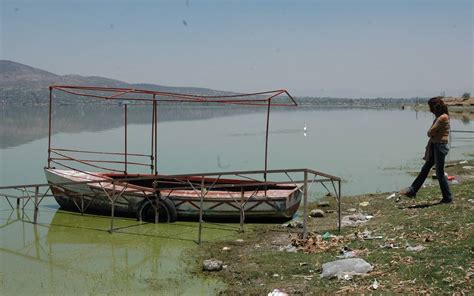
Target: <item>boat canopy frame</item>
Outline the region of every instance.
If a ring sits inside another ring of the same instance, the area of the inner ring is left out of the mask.
[[[158,175],[158,106],[162,103],[212,104],[265,107],[267,108],[266,116],[264,162],[265,180],[268,167],[268,156],[269,126],[271,107],[297,107],[297,103],[290,93],[285,89],[274,90],[250,93],[237,93],[218,95],[197,95],[131,88],[61,85],[50,85],[49,90],[48,142],[48,156],[47,167],[51,168],[52,163],[71,169],[76,169],[63,162],[72,161],[96,168],[126,175],[128,174],[129,165],[150,167],[151,174]],[[57,147],[52,147],[52,123],[54,91],[58,91],[78,97],[85,97],[107,101],[114,101],[124,106],[124,152],[110,152],[69,149],[65,149]],[[151,105],[151,144],[150,154],[128,153],[128,105]],[[123,161],[80,159],[66,154],[73,153],[124,156]],[[151,163],[129,161],[129,156],[149,158]],[[102,163],[111,164],[124,164],[123,170],[120,170],[104,167]],[[274,102],[273,99],[285,97],[286,102]]]

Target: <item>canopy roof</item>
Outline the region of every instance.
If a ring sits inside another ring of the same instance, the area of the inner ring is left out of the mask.
[[[51,85],[49,91],[56,90],[75,95],[107,100],[132,101],[151,102],[177,102],[233,104],[237,105],[266,106],[270,104],[274,106],[298,106],[293,97],[284,89],[242,94],[206,95],[187,94],[130,88],[118,88],[106,87],[84,86],[58,85]],[[278,103],[271,103],[274,98],[278,98]]]

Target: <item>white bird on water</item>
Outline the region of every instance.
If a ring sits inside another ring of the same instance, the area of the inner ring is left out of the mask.
[[[305,133],[307,130],[306,122],[303,129]]]

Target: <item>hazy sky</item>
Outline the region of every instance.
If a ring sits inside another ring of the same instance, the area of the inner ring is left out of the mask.
[[[449,0],[350,1],[199,1],[195,0],[165,1],[16,1],[0,0],[1,18],[0,57],[26,64],[59,74],[73,74],[103,76],[130,82],[144,82],[175,86],[192,86],[245,92],[284,88],[297,95],[366,97],[387,96],[433,96],[445,91],[447,95],[460,95],[465,91],[473,92],[474,45],[473,30],[473,1]]]

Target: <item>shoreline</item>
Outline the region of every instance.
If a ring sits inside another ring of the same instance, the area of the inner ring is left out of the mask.
[[[355,227],[343,226],[341,233],[337,233],[337,216],[334,198],[327,197],[323,199],[330,207],[318,207],[318,202],[311,202],[308,210],[319,209],[325,211],[324,218],[309,218],[310,240],[305,241],[300,237],[301,229],[284,227],[279,224],[245,224],[246,233],[237,234],[229,240],[201,246],[194,261],[193,273],[206,277],[217,278],[228,286],[221,294],[256,295],[266,295],[276,289],[290,295],[310,295],[342,293],[357,294],[374,292],[374,281],[376,281],[376,293],[466,294],[474,288],[473,283],[474,262],[473,258],[474,232],[474,169],[462,169],[474,165],[474,160],[469,160],[467,164],[458,162],[445,170],[450,174],[456,174],[458,182],[451,184],[455,201],[451,204],[436,204],[441,195],[437,184],[421,189],[416,199],[402,198],[400,202],[387,199],[392,193],[366,194],[341,198],[343,216],[358,214],[374,217]],[[358,252],[358,257],[365,260],[375,268],[365,276],[353,276],[350,280],[320,278],[322,264],[336,260],[343,247]],[[202,261],[210,258],[222,260],[227,267],[218,272],[201,272]],[[371,232],[374,239],[361,239],[360,234]],[[327,232],[332,236],[328,241],[317,241]],[[420,251],[410,251],[407,246],[426,248]]]

